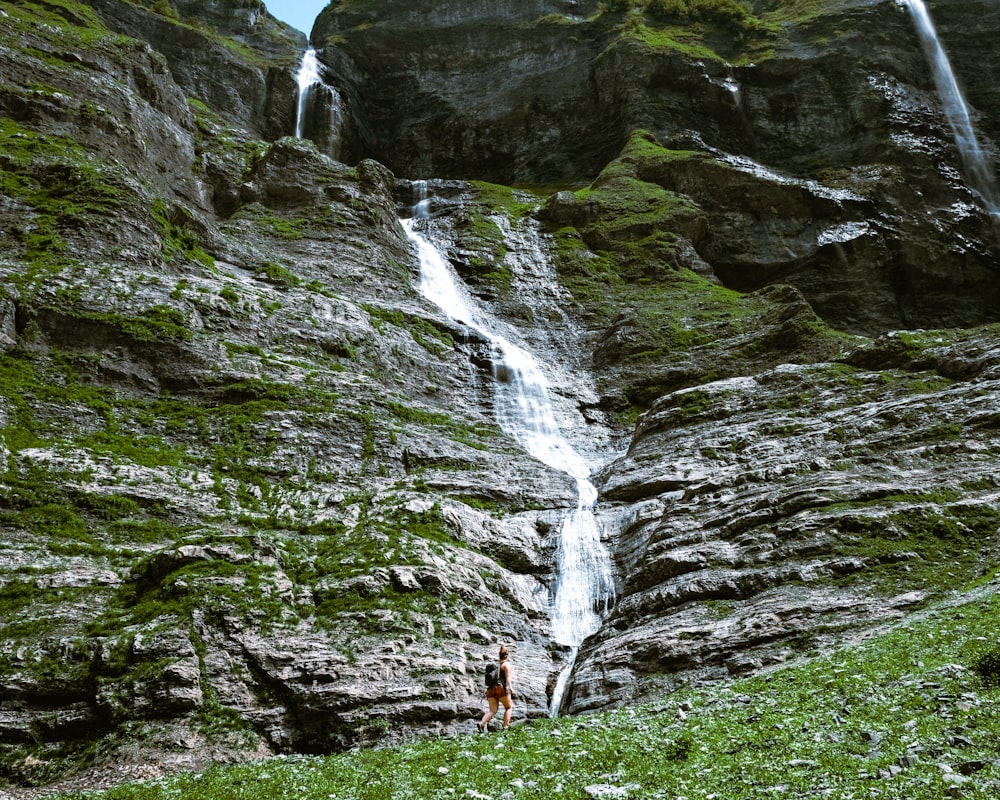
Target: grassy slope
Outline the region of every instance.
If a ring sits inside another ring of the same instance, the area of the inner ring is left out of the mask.
[[[685,689],[654,705],[624,708],[600,715],[528,723],[503,734],[420,741],[399,748],[361,751],[324,758],[288,758],[121,787],[87,796],[141,800],[176,797],[211,799],[346,798],[546,797],[581,798],[592,796],[596,785],[616,786],[623,798],[790,798],[794,797],[887,798],[995,797],[1000,785],[1000,712],[995,689],[973,668],[990,648],[996,655],[997,580],[955,597],[868,641],[748,679]]]
[[[658,144],[649,132],[636,130],[616,160],[610,162],[590,186],[551,198],[542,212],[554,243],[558,276],[592,329],[607,329],[624,310],[630,318],[629,343],[617,349],[598,366],[612,368],[603,388],[621,387],[633,407],[625,412],[625,419],[669,391],[707,381],[757,371],[771,363],[820,361],[835,357],[852,339],[830,328],[811,312],[788,331],[785,342],[769,341],[771,362],[751,334],[762,329],[762,320],[778,308],[778,303],[758,293],[747,295],[728,289],[687,268],[703,212],[686,196],[665,187],[673,165],[703,164],[705,169],[727,169],[700,152],[671,150]]]
[[[720,61],[732,65],[752,64],[769,57],[784,43],[787,25],[806,25],[825,16],[844,12],[853,4],[851,0],[712,0],[608,0],[601,5],[602,13],[620,21],[621,38],[638,42],[654,51],[673,52],[692,60]]]

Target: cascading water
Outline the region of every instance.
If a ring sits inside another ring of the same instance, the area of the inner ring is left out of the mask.
[[[327,149],[332,157],[339,158],[341,146],[341,130],[343,123],[343,105],[339,92],[333,87],[326,84],[323,79],[322,66],[313,48],[308,48],[304,54],[296,78],[298,93],[296,112],[295,133],[296,138],[305,138],[312,100],[317,91],[323,93],[327,116],[326,123],[329,135],[329,145]]]
[[[559,677],[550,707],[553,716],[558,713],[578,649],[586,637],[596,632],[615,597],[615,585],[611,558],[601,539],[601,529],[593,510],[599,493],[588,479],[591,469],[563,435],[556,420],[545,377],[532,355],[491,330],[484,316],[462,292],[452,272],[438,250],[415,229],[415,221],[429,216],[424,184],[418,184],[422,196],[413,209],[414,217],[401,222],[417,250],[420,263],[420,292],[450,317],[471,327],[491,343],[494,374],[496,381],[495,410],[499,425],[530,454],[547,465],[574,477],[578,492],[577,507],[567,512],[562,522],[557,553],[557,578],[552,606],[552,638],[557,643],[570,648],[570,658]]]
[[[741,88],[739,83],[732,74],[732,67],[726,64],[729,74],[723,79],[716,78],[711,76],[706,72],[704,76],[709,82],[724,89],[729,95],[735,108],[742,111],[742,103]]]
[[[921,43],[932,70],[936,87],[943,104],[971,186],[980,195],[988,211],[992,216],[1000,218],[1000,196],[994,174],[980,146],[971,121],[969,110],[958,84],[947,55],[940,41],[935,27],[923,0],[900,0],[907,6],[915,23]]]
[[[298,89],[298,95],[295,134],[296,138],[303,138],[308,102],[312,87],[322,83],[322,79],[319,61],[314,48],[308,48],[304,54],[296,77]]]

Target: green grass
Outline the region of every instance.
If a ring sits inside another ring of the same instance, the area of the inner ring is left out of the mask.
[[[165,615],[176,614],[188,619],[195,610],[216,617],[237,617],[243,620],[253,619],[267,633],[272,624],[284,618],[287,608],[276,594],[273,577],[277,570],[274,566],[254,563],[235,564],[221,559],[205,559],[187,563],[179,562],[177,568],[162,576],[148,566],[150,560],[136,564],[134,574],[142,576],[155,575],[153,582],[144,579],[124,585],[114,606],[91,625],[91,632],[106,634],[121,630],[129,625],[148,623]],[[216,536],[205,541],[215,545],[226,539]],[[249,557],[254,553],[251,547],[243,546]]]
[[[871,506],[878,506],[877,513],[866,511],[865,504],[855,504],[837,520],[838,542],[831,550],[832,554],[862,556],[870,565],[863,572],[846,578],[845,582],[860,582],[887,595],[916,588],[941,595],[957,583],[969,582],[980,573],[983,557],[982,542],[991,541],[1000,529],[1000,512],[986,505],[964,503],[959,498],[936,500],[922,496],[897,496],[873,501]]]
[[[4,10],[14,25],[30,28],[35,35],[40,35],[52,41],[82,45],[93,47],[105,41],[121,41],[122,39],[109,33],[94,10],[86,4],[69,0],[45,0],[41,2],[3,3]]]
[[[488,450],[491,441],[501,434],[498,428],[479,424],[466,423],[449,414],[421,409],[395,400],[387,400],[385,406],[394,419],[405,426],[413,425],[439,429],[451,439],[478,450]]]
[[[772,25],[784,23],[802,24],[807,23],[825,14],[833,12],[848,6],[847,0],[770,0],[762,4],[761,19]]]
[[[85,795],[105,800],[230,799],[329,798],[363,800],[466,797],[589,798],[598,785],[618,787],[618,797],[675,800],[794,798],[929,800],[951,796],[980,800],[995,797],[1000,781],[1000,694],[992,679],[1000,610],[995,581],[988,591],[953,605],[943,605],[869,641],[750,678],[682,688],[651,704],[580,717],[533,721],[501,734],[422,740],[394,748],[360,750],[328,757],[282,757],[238,767],[223,767]]]
[[[257,272],[266,280],[275,285],[287,287],[294,287],[301,284],[302,280],[292,272],[276,262],[268,261],[257,268]]]
[[[0,120],[0,192],[24,204],[29,210],[14,229],[12,238],[29,268],[16,280],[22,290],[30,289],[39,276],[73,267],[77,262],[67,254],[71,251],[68,241],[95,224],[101,224],[111,217],[130,211],[138,216],[140,199],[117,168],[87,154],[80,144],[66,137],[40,133],[11,120]],[[177,258],[198,262],[210,268],[215,260],[200,247],[198,234],[193,230],[190,213],[178,207],[169,208],[161,199],[152,202],[151,218],[161,234],[163,258],[169,262]]]
[[[513,218],[529,214],[540,203],[540,198],[535,197],[529,190],[521,190],[506,186],[482,181],[470,181],[470,187],[475,191],[475,199],[477,203],[490,209],[495,213],[504,213],[508,216]]]
[[[751,64],[771,57],[786,35],[786,25],[806,25],[826,15],[838,12],[848,5],[847,0],[764,0],[752,3],[747,0],[605,0],[600,5],[602,15],[616,25],[619,35],[615,43],[632,42],[656,52],[677,53],[689,60],[712,61],[735,65]]]
[[[309,229],[311,221],[303,217],[288,219],[257,203],[243,206],[233,215],[233,220],[248,220],[259,230],[266,235],[282,240],[291,241],[302,239]]]
[[[628,283],[657,284],[676,275],[680,268],[676,247],[678,235],[687,229],[700,212],[686,196],[669,190],[645,175],[658,173],[661,163],[693,157],[691,153],[662,148],[645,131],[636,131],[617,159],[609,164],[591,185],[572,193],[560,192],[543,212],[545,220],[574,223],[555,231],[558,253],[561,258],[560,276],[574,293],[585,291],[587,301],[603,295],[607,298],[596,306],[599,311],[606,307],[608,315],[621,304],[598,288],[588,292],[587,282],[602,284],[610,279],[620,286]]]
[[[737,64],[752,61],[765,53],[780,29],[777,24],[753,13],[750,3],[742,0],[624,0],[609,0],[603,4],[605,12],[621,20],[620,38],[637,42],[653,50],[677,52],[689,59],[719,61]]]
[[[209,268],[214,267],[214,258],[200,248],[199,236],[193,228],[191,214],[177,205],[170,208],[161,200],[157,199],[153,202],[152,213],[153,221],[159,226],[161,237],[163,259],[169,263],[176,259],[197,262]]]

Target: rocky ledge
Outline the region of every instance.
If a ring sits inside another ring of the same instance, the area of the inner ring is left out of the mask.
[[[781,367],[763,373],[706,384],[662,397],[640,421],[628,453],[598,473],[605,518],[619,530],[623,592],[605,627],[582,650],[566,709],[575,712],[660,693],[679,681],[722,678],[822,650],[876,624],[909,613],[927,601],[993,575],[1000,552],[1000,482],[994,472],[1000,433],[1000,332],[994,327],[965,333],[896,333],[831,363]]]

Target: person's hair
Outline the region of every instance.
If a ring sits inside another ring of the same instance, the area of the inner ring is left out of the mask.
[[[499,649],[499,657],[501,660],[506,659],[509,655],[507,648],[502,644]]]

